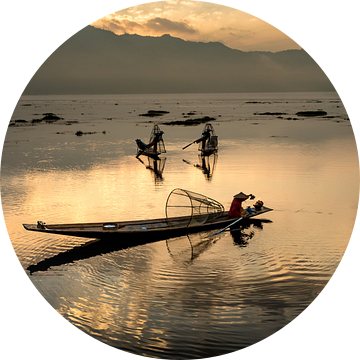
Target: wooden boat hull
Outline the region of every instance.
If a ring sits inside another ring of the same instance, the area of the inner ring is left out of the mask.
[[[143,151],[139,150],[138,149],[137,156],[142,156],[140,155],[147,156],[153,159],[158,160],[160,159],[159,155],[161,154],[160,152],[156,152],[156,153],[149,151],[147,151],[147,149]]]
[[[147,238],[147,240],[155,239],[159,240],[207,230],[222,228],[232,223],[236,219],[229,217],[228,213],[224,212],[221,216],[214,221],[207,223],[196,222],[196,217],[167,218],[148,220],[122,222],[100,223],[59,224],[44,224],[40,222],[37,224],[22,224],[26,230],[59,235],[63,235],[97,239],[110,238],[125,240],[133,240]],[[265,207],[258,211],[252,209],[253,213],[246,216],[245,219],[260,215],[273,209]]]

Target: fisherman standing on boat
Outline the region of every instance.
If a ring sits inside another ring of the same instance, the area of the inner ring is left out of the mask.
[[[202,137],[193,142],[197,144],[201,142],[201,150],[204,151],[205,151],[205,145],[208,140],[209,139],[210,139],[211,134],[211,130],[206,128],[202,133]]]
[[[156,133],[154,138],[153,141],[152,141],[145,147],[148,148],[152,148],[150,147],[154,146],[154,153],[158,152],[157,151],[157,145],[162,139],[162,135],[165,133],[162,131],[158,131],[160,132]]]
[[[211,124],[207,123],[202,133],[202,136],[198,139],[194,141],[182,148],[184,150],[188,147],[193,144],[199,144],[198,150],[201,151],[201,155],[208,156],[218,151],[218,138],[215,134],[214,130]]]
[[[157,147],[158,143],[162,140],[162,136],[164,133],[163,131],[159,131],[159,132],[155,134],[154,139],[148,144],[146,144],[139,139],[136,139],[137,146],[139,147],[140,151],[136,157],[139,157],[143,152],[152,147],[153,147],[153,153],[155,153],[155,155],[158,151]]]
[[[239,218],[243,216],[244,209],[242,207],[242,202],[246,201],[248,198],[252,199],[256,198],[251,194],[247,195],[241,192],[235,195],[234,194],[234,198],[231,204],[230,209],[228,213],[230,217],[235,217]]]

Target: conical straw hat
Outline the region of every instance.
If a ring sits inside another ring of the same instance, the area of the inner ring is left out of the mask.
[[[245,194],[242,192],[239,193],[235,195],[234,194],[234,198],[236,198],[242,200],[247,200],[249,196]]]

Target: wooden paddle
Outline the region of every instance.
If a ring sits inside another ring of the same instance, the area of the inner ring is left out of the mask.
[[[197,140],[194,141],[182,148],[182,150],[186,149],[186,148],[195,143],[196,143]]]
[[[194,141],[182,148],[182,150],[186,149],[186,148],[195,143],[199,143],[201,141],[206,138],[206,136],[202,136],[201,138]]]
[[[243,217],[240,217],[240,218],[236,220],[227,226],[220,230],[219,230],[216,232],[210,235],[206,236],[206,238],[216,235],[221,233],[233,225],[237,223],[243,219]]]

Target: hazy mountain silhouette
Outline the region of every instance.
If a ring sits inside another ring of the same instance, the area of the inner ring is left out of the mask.
[[[111,32],[88,26],[74,35],[56,50],[44,63],[35,74],[23,94],[58,94],[147,93],[218,92],[257,92],[280,91],[334,91],[333,86],[320,68],[304,50],[290,50],[278,52],[247,52],[231,49],[218,42],[203,43],[186,41],[166,35],[154,37],[124,34],[119,36]]]

